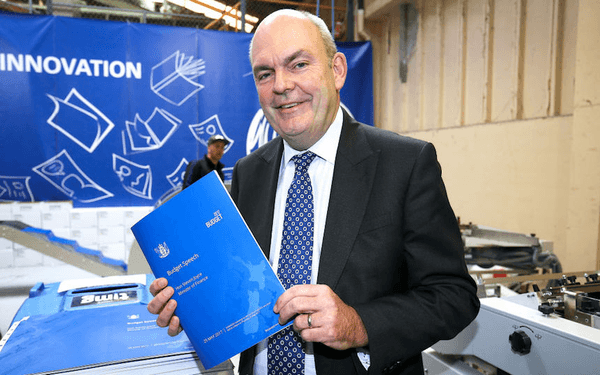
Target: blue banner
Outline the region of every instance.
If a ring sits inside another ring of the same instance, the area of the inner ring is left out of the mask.
[[[0,15],[0,150],[2,157],[0,168],[0,201],[57,201],[72,200],[74,207],[118,206],[152,206],[163,194],[178,189],[188,161],[204,157],[208,137],[219,133],[230,140],[222,159],[226,180],[230,178],[235,162],[275,136],[260,108],[248,57],[251,34],[215,31],[165,26],[92,20],[54,16]],[[344,107],[359,121],[373,124],[372,52],[370,42],[338,43],[338,49],[346,55],[349,67],[348,77],[341,94]]]

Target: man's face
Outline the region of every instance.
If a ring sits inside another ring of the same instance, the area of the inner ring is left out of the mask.
[[[271,126],[294,148],[300,150],[307,149],[320,139],[334,119],[339,103],[339,91],[343,85],[347,69],[344,54],[338,53],[331,61],[327,58],[325,49],[317,27],[308,20],[285,15],[276,18],[271,22],[258,28],[254,38],[252,52],[252,66],[260,104]]]
[[[222,157],[224,153],[225,147],[225,142],[221,141],[215,141],[207,147],[207,155],[209,159],[215,163],[219,161]]]

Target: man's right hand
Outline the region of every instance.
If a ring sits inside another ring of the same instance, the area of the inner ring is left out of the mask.
[[[171,298],[174,294],[174,290],[172,287],[168,287],[168,281],[164,278],[158,278],[152,282],[149,288],[150,292],[154,297],[148,304],[147,308],[150,313],[159,315],[156,322],[159,327],[168,327],[168,334],[171,336],[177,336],[182,330],[179,319],[174,313],[177,303],[175,300],[171,300]]]

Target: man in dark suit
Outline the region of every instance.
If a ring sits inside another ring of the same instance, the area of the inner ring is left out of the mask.
[[[317,17],[284,9],[271,15],[259,25],[250,47],[250,56],[261,107],[279,137],[239,161],[234,169],[231,194],[261,247],[276,269],[284,250],[280,247],[287,190],[295,173],[293,157],[308,150],[317,155],[308,170],[314,194],[314,243],[311,261],[313,277],[309,283],[292,286],[279,298],[274,308],[282,324],[291,319],[298,338],[303,343],[301,373],[324,375],[379,374],[423,374],[421,352],[439,340],[452,338],[474,319],[479,309],[475,283],[467,272],[462,241],[456,219],[448,201],[434,147],[430,144],[358,123],[341,108],[339,93],[344,84],[347,71],[346,57],[337,51],[325,24]],[[182,331],[174,311],[173,288],[167,286],[166,279],[156,279],[149,288],[155,297],[148,306],[149,311],[158,315],[157,323],[173,335]],[[283,374],[283,369],[274,370],[270,357],[270,344],[265,341],[241,354],[239,374]]]

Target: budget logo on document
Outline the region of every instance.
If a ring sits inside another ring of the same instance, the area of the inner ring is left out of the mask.
[[[223,217],[220,211],[221,210],[218,210],[214,212],[214,217],[205,223],[206,227],[209,228],[218,222],[222,220]]]
[[[166,242],[162,242],[164,243],[158,245],[158,247],[154,249],[161,259],[166,257],[169,255],[170,251],[167,245],[166,246]]]

